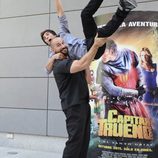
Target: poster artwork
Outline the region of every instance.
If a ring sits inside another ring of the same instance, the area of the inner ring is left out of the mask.
[[[88,158],[157,158],[158,152],[158,79],[157,72],[158,50],[158,13],[151,11],[132,11],[119,28],[110,38],[110,42],[107,43],[107,49],[101,58],[93,62],[90,67],[91,77],[91,82],[89,85],[90,93],[93,99],[90,100],[91,110],[91,139],[89,147]],[[99,27],[106,24],[112,15],[113,14],[107,14],[105,15],[97,16],[96,21]],[[112,49],[114,51],[108,51]]]

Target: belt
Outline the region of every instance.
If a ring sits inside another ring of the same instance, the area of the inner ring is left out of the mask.
[[[135,99],[132,97],[126,97],[116,96],[118,97],[114,96],[108,96],[107,95],[106,100],[119,101],[133,101]]]
[[[132,97],[123,97],[117,96],[119,97],[113,96],[107,96],[105,100],[105,104],[110,104],[108,105],[113,104],[124,105],[129,106],[130,102],[133,102],[134,100],[134,98]]]

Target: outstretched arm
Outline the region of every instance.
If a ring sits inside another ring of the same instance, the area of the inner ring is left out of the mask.
[[[55,5],[58,18],[59,22],[59,32],[60,36],[64,36],[66,32],[67,33],[70,33],[68,25],[68,22],[66,16],[64,12],[63,6],[61,2],[61,0],[55,0]]]
[[[95,39],[94,43],[89,51],[79,60],[74,60],[71,66],[70,71],[71,73],[75,73],[86,69],[90,64],[94,58],[99,48],[100,47],[106,42],[107,38],[95,38]]]
[[[59,17],[63,16],[64,14],[63,6],[62,5],[61,0],[55,0],[55,3],[57,14]]]

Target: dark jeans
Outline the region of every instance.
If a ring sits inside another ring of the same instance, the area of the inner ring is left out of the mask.
[[[76,105],[69,108],[65,110],[64,111],[66,118],[66,124],[68,135],[68,141],[66,142],[66,146],[63,153],[63,158],[86,158],[87,156],[88,149],[90,137],[90,107],[88,103],[86,104]]]
[[[104,0],[90,0],[90,1],[86,7],[82,10],[81,14],[81,18],[82,22],[83,30],[87,43],[87,50],[89,50],[93,44],[94,42],[94,38],[96,35],[96,33],[98,33],[98,37],[108,37],[112,35],[118,28],[124,20],[128,14],[130,12],[122,11],[118,8],[116,12],[113,16],[111,20],[104,26],[101,28],[97,28],[97,26],[93,17],[93,16],[100,6],[103,1]],[[97,59],[101,57],[104,52],[106,45],[106,44],[99,48],[99,49],[96,55],[95,59]]]

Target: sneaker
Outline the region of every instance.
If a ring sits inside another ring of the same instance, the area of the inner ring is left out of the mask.
[[[130,11],[137,7],[137,3],[136,0],[120,0],[119,3],[119,9],[121,10]]]

